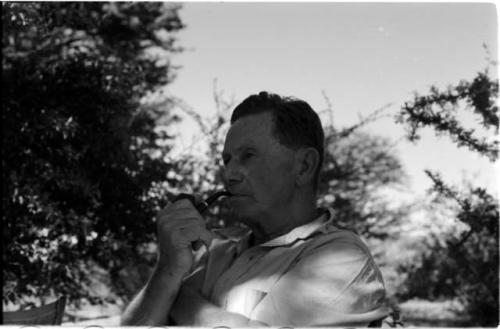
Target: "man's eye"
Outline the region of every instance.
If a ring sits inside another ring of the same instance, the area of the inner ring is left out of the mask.
[[[241,157],[243,161],[244,160],[247,160],[254,156],[254,153],[250,152],[244,152]]]

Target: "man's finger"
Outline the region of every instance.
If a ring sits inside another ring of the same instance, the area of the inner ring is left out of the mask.
[[[186,218],[178,221],[170,222],[166,223],[165,226],[161,226],[165,229],[173,232],[176,231],[183,230],[197,232],[200,230],[200,227],[205,227],[205,224],[202,222],[197,218],[190,217],[192,218]]]
[[[192,243],[192,246],[195,251],[199,250],[203,244],[204,245],[205,245],[207,249],[208,250],[209,250],[211,243],[214,238],[214,236],[210,231],[206,230],[202,230],[200,233],[200,239]]]
[[[208,230],[204,227],[203,228],[200,232],[200,241],[206,246],[207,250],[208,250],[212,242],[215,237],[213,233]]]
[[[192,200],[185,198],[183,199],[181,199],[173,203],[173,204],[175,207],[175,209],[194,208],[194,197]]]
[[[198,240],[194,242],[193,241],[192,246],[193,250],[197,251],[198,250],[205,244],[200,240]]]
[[[189,223],[184,223],[184,225],[178,226],[179,233],[182,237],[190,242],[196,242],[194,246],[196,248],[195,250],[199,249],[198,241],[203,244],[205,244],[208,249],[214,237],[212,233],[207,230],[204,223],[197,223],[192,221]]]

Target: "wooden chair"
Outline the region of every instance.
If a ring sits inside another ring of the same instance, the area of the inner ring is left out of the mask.
[[[387,317],[381,319],[375,320],[368,324],[368,327],[373,328],[401,328],[406,326],[402,320],[400,307],[395,304],[391,304],[391,311]]]
[[[43,306],[27,310],[10,312],[3,312],[3,324],[5,325],[9,324],[30,325],[61,325],[66,303],[66,297],[62,296],[54,302]]]

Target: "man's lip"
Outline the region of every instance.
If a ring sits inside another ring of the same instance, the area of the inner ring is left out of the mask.
[[[246,196],[245,194],[231,193],[230,197],[229,195],[230,199],[232,197],[242,197]]]

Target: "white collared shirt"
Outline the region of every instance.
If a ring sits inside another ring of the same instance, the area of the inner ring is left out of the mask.
[[[221,238],[214,240],[209,251],[202,293],[214,303],[225,310],[243,315],[252,320],[259,321],[271,326],[346,326],[362,326],[388,315],[388,309],[385,304],[385,289],[382,276],[364,242],[353,232],[336,228],[333,224],[333,212],[330,208],[326,214],[311,222],[296,228],[288,233],[256,246],[248,247],[250,233],[236,229],[219,231]]]

